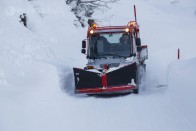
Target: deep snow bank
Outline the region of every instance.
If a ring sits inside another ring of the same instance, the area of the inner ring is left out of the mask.
[[[22,75],[24,79],[35,75],[33,70],[40,70],[39,67],[36,67],[37,63],[42,62],[40,63],[50,64],[54,65],[58,70],[61,74],[64,68],[79,65],[83,65],[84,61],[80,61],[86,58],[80,55],[80,44],[84,33],[79,33],[83,31],[82,29],[76,29],[73,23],[74,16],[70,13],[69,9],[66,5],[64,0],[59,0],[57,3],[55,0],[51,1],[39,1],[35,0],[29,1],[22,0],[16,1],[8,0],[4,0],[0,2],[0,16],[1,14],[0,23],[0,34],[1,38],[0,43],[1,50],[0,55],[0,72],[1,86],[6,86],[11,83],[13,83],[12,86],[17,86],[17,82],[20,81],[21,85],[23,85],[23,79],[19,80]],[[18,22],[20,21],[19,16],[23,13],[27,13],[27,24],[28,28],[25,28],[22,23]]]
[[[171,63],[168,69],[168,81],[169,89],[168,87],[169,92],[168,92],[171,98],[171,103],[175,105],[176,109],[176,112],[180,112],[180,115],[182,115],[184,119],[187,123],[187,127],[192,124],[196,121],[196,114],[195,109],[196,111],[196,105],[194,101],[196,100],[196,80],[195,82],[196,74],[196,68],[195,70],[196,64],[196,58],[193,58],[193,59],[181,61],[178,61]]]
[[[0,130],[5,131],[46,130],[52,130],[50,131],[58,130],[58,126],[62,131],[65,123],[70,120],[65,116],[67,115],[66,108],[68,104],[64,103],[66,100],[65,95],[59,86],[60,81],[62,76],[66,75],[66,71],[70,73],[70,70],[66,70],[67,67],[82,64],[82,62],[78,62],[79,59],[82,60],[78,54],[80,54],[80,45],[81,41],[80,36],[80,30],[75,29],[72,23],[72,15],[66,7],[63,0],[56,2],[56,0],[50,1],[31,1],[29,2],[25,0],[4,0],[0,2],[0,53]],[[25,28],[18,17],[23,13],[27,13],[28,22],[27,20],[28,28]],[[56,123],[57,118],[60,124]],[[50,125],[54,125],[52,129]]]

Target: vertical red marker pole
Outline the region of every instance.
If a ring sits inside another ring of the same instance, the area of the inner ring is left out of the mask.
[[[136,6],[134,4],[134,11],[135,21],[137,24],[137,19],[136,10]]]
[[[180,60],[180,49],[178,49],[178,60]]]
[[[136,6],[134,4],[134,14],[136,25],[137,23],[137,15],[136,10]],[[138,38],[139,31],[140,30],[136,31],[136,38]]]

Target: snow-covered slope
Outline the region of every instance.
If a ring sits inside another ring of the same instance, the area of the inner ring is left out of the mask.
[[[195,114],[196,106],[194,103],[195,97],[196,96],[195,89],[195,81],[196,75],[195,77],[196,71],[195,69],[196,65],[196,58],[188,60],[180,61],[173,62],[169,67],[168,70],[168,78],[169,84],[168,93],[172,99],[171,100],[170,102],[176,107],[176,115],[181,112],[181,116],[185,119],[182,120],[187,124],[188,130],[192,125],[192,129],[195,129],[195,127],[193,128],[194,123],[196,120]]]
[[[57,131],[89,131],[93,130],[116,131],[124,130],[147,131],[195,131],[196,127],[194,122],[196,117],[194,100],[196,99],[196,91],[194,88],[196,84],[194,80],[195,76],[196,40],[193,38],[196,33],[196,2],[193,0],[160,1],[150,0],[132,1],[126,0],[121,0],[116,4],[112,5],[111,9],[107,13],[97,12],[94,16],[98,21],[100,25],[123,25],[128,23],[133,18],[132,5],[136,3],[138,15],[138,21],[141,27],[141,36],[143,44],[148,44],[149,50],[149,59],[147,62],[147,74],[146,89],[141,91],[139,95],[132,95],[105,98],[97,97],[75,96],[71,94],[70,90],[73,86],[72,67],[83,67],[86,61],[85,56],[80,54],[81,42],[86,36],[86,29],[77,28],[73,25],[74,15],[69,12],[70,8],[66,5],[64,0],[33,0],[29,1],[23,0],[1,0],[0,3],[0,94],[0,131]],[[28,23],[28,28],[25,28],[19,21],[19,16],[23,13],[27,13]],[[177,49],[180,48],[182,61],[177,61]]]

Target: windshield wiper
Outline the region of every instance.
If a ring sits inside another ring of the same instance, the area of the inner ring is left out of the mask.
[[[109,54],[104,54],[104,56],[111,56],[115,57],[124,58],[126,59],[127,57],[126,56],[122,56],[118,54],[112,53],[107,53]]]

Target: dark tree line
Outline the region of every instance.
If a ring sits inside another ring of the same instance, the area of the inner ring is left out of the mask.
[[[73,12],[74,13],[76,17],[78,22],[80,23],[82,27],[85,27],[86,20],[84,19],[88,18],[92,18],[91,17],[95,11],[95,10],[100,9],[105,9],[109,8],[108,5],[108,4],[116,2],[118,0],[65,0],[66,4],[71,6],[71,12]]]

